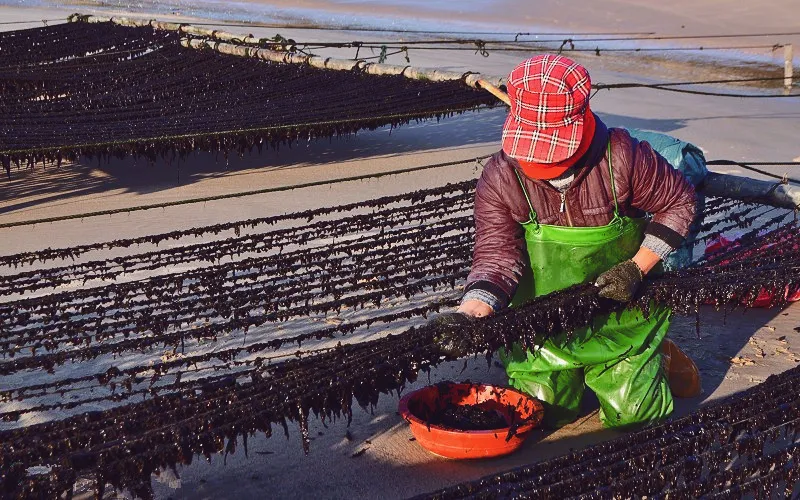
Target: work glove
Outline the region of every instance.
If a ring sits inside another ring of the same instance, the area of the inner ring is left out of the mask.
[[[637,264],[631,260],[626,260],[614,266],[610,269],[599,276],[595,283],[599,290],[597,295],[620,302],[629,302],[633,297],[642,282],[643,274],[641,270]]]
[[[428,322],[426,326],[435,330],[434,337],[434,341],[439,347],[442,352],[449,357],[456,358],[466,357],[470,352],[470,344],[469,337],[463,328],[470,325],[475,322],[475,318],[462,313],[454,312],[447,313],[442,313],[432,317]]]

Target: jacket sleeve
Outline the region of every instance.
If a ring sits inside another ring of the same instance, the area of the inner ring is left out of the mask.
[[[696,211],[696,195],[693,187],[683,174],[675,169],[646,142],[641,142],[631,139],[633,147],[631,190],[631,205],[652,214],[653,218],[647,228],[645,235],[646,241],[661,241],[673,249],[680,247],[688,232]]]
[[[514,219],[510,208],[496,187],[504,184],[499,181],[500,169],[497,165],[487,166],[477,184],[474,213],[476,232],[472,266],[467,280],[465,299],[472,297],[480,300],[487,293],[496,298],[497,302],[493,304],[486,300],[495,310],[507,306],[514,294],[524,266],[522,254],[525,248],[524,232],[522,226]]]

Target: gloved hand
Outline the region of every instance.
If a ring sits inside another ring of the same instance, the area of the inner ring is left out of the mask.
[[[467,335],[462,328],[475,322],[475,318],[462,313],[454,312],[448,312],[435,315],[428,321],[427,326],[431,328],[435,329],[434,342],[440,347],[441,351],[449,357],[456,358],[468,356],[470,343]]]
[[[614,266],[610,269],[599,276],[595,283],[599,290],[597,295],[620,302],[629,302],[642,282],[643,274],[638,265],[633,260],[626,260]]]

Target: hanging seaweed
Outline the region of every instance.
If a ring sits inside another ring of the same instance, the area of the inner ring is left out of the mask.
[[[0,71],[0,105],[5,109],[0,119],[0,158],[9,175],[12,163],[18,167],[94,158],[133,156],[150,161],[181,158],[195,150],[241,155],[257,149],[319,138],[339,136],[388,125],[397,126],[416,120],[444,117],[497,103],[489,93],[469,87],[460,81],[437,82],[409,79],[399,75],[370,75],[356,71],[323,70],[304,65],[276,63],[181,47],[177,33],[144,28],[125,28],[109,23],[71,23],[50,28],[38,28],[0,37]],[[60,43],[34,43],[38,34]]]
[[[37,491],[43,484],[14,475],[15,470],[41,464],[43,459],[71,479],[80,471],[95,470],[102,479],[117,488],[130,488],[147,497],[147,477],[157,469],[187,462],[193,454],[229,451],[240,435],[269,430],[270,424],[295,420],[305,429],[305,421],[312,413],[324,419],[349,418],[353,397],[362,406],[376,403],[378,395],[397,389],[414,380],[417,373],[446,359],[433,340],[442,333],[437,327],[425,327],[371,341],[340,346],[296,359],[244,372],[189,382],[174,381],[172,393],[94,414],[90,419],[80,416],[1,433],[0,464],[10,471],[3,484],[21,493]],[[663,302],[677,308],[695,307],[699,300],[712,301],[721,306],[737,304],[758,285],[794,291],[800,288],[800,244],[794,225],[772,232],[757,242],[759,264],[747,256],[755,247],[744,245],[730,251],[725,263],[686,269],[649,282],[638,299],[640,303]],[[475,353],[488,353],[515,342],[532,347],[551,334],[588,324],[594,314],[608,310],[609,305],[598,299],[593,286],[584,284],[539,299],[517,310],[512,310],[459,329],[458,334]],[[694,431],[698,436],[692,441],[665,437],[646,447],[636,442],[643,449],[642,462],[658,456],[664,467],[678,461],[686,470],[697,470],[691,462],[683,459],[697,445],[702,452],[715,441],[706,433]],[[625,478],[625,467],[639,467],[624,462],[605,473],[592,468],[593,480],[582,483],[583,488],[596,488],[602,478]],[[759,455],[765,441],[735,439],[731,445],[736,452]],[[735,424],[751,433],[775,428],[767,410],[764,424],[742,427],[743,418],[733,417]],[[549,494],[558,494],[573,486],[547,486]],[[128,424],[121,428],[113,424],[124,415]],[[122,373],[109,373],[101,382],[120,377]],[[647,489],[655,485],[635,483],[636,488]],[[774,396],[786,399],[786,387]],[[746,282],[737,276],[745,271],[749,277]],[[63,485],[46,487],[69,488],[69,478]],[[223,397],[227,405],[213,404]],[[125,443],[109,448],[107,442]],[[562,472],[559,478],[575,478]],[[787,415],[775,409],[775,415]]]
[[[88,252],[118,248],[128,248],[136,245],[153,244],[189,237],[196,237],[212,234],[217,235],[226,231],[234,231],[238,237],[242,230],[255,228],[264,225],[270,226],[291,221],[304,221],[304,226],[281,233],[273,232],[270,237],[286,234],[286,239],[269,243],[276,245],[284,241],[295,242],[301,238],[304,231],[315,235],[324,230],[327,236],[341,235],[342,224],[359,224],[359,228],[368,229],[364,224],[370,224],[375,227],[382,223],[391,222],[393,217],[406,222],[428,220],[427,210],[444,215],[469,208],[473,198],[476,180],[464,181],[393,196],[387,196],[339,206],[307,210],[290,214],[237,221],[135,238],[130,238],[59,249],[47,249],[4,256],[0,256],[0,265],[16,267],[25,264],[55,260],[74,259]],[[311,225],[307,224],[321,216],[329,216],[333,214],[359,211],[366,209],[374,209],[367,215],[337,221],[337,225],[332,227],[330,223]],[[412,203],[412,207],[404,206],[389,208],[392,204]]]

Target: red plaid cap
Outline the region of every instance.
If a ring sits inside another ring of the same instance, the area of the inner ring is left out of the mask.
[[[533,57],[519,64],[509,75],[507,85],[511,108],[502,132],[502,146],[506,154],[521,161],[545,164],[562,162],[576,153],[582,138],[585,112],[588,108],[591,80],[586,68],[565,57],[550,54]]]

